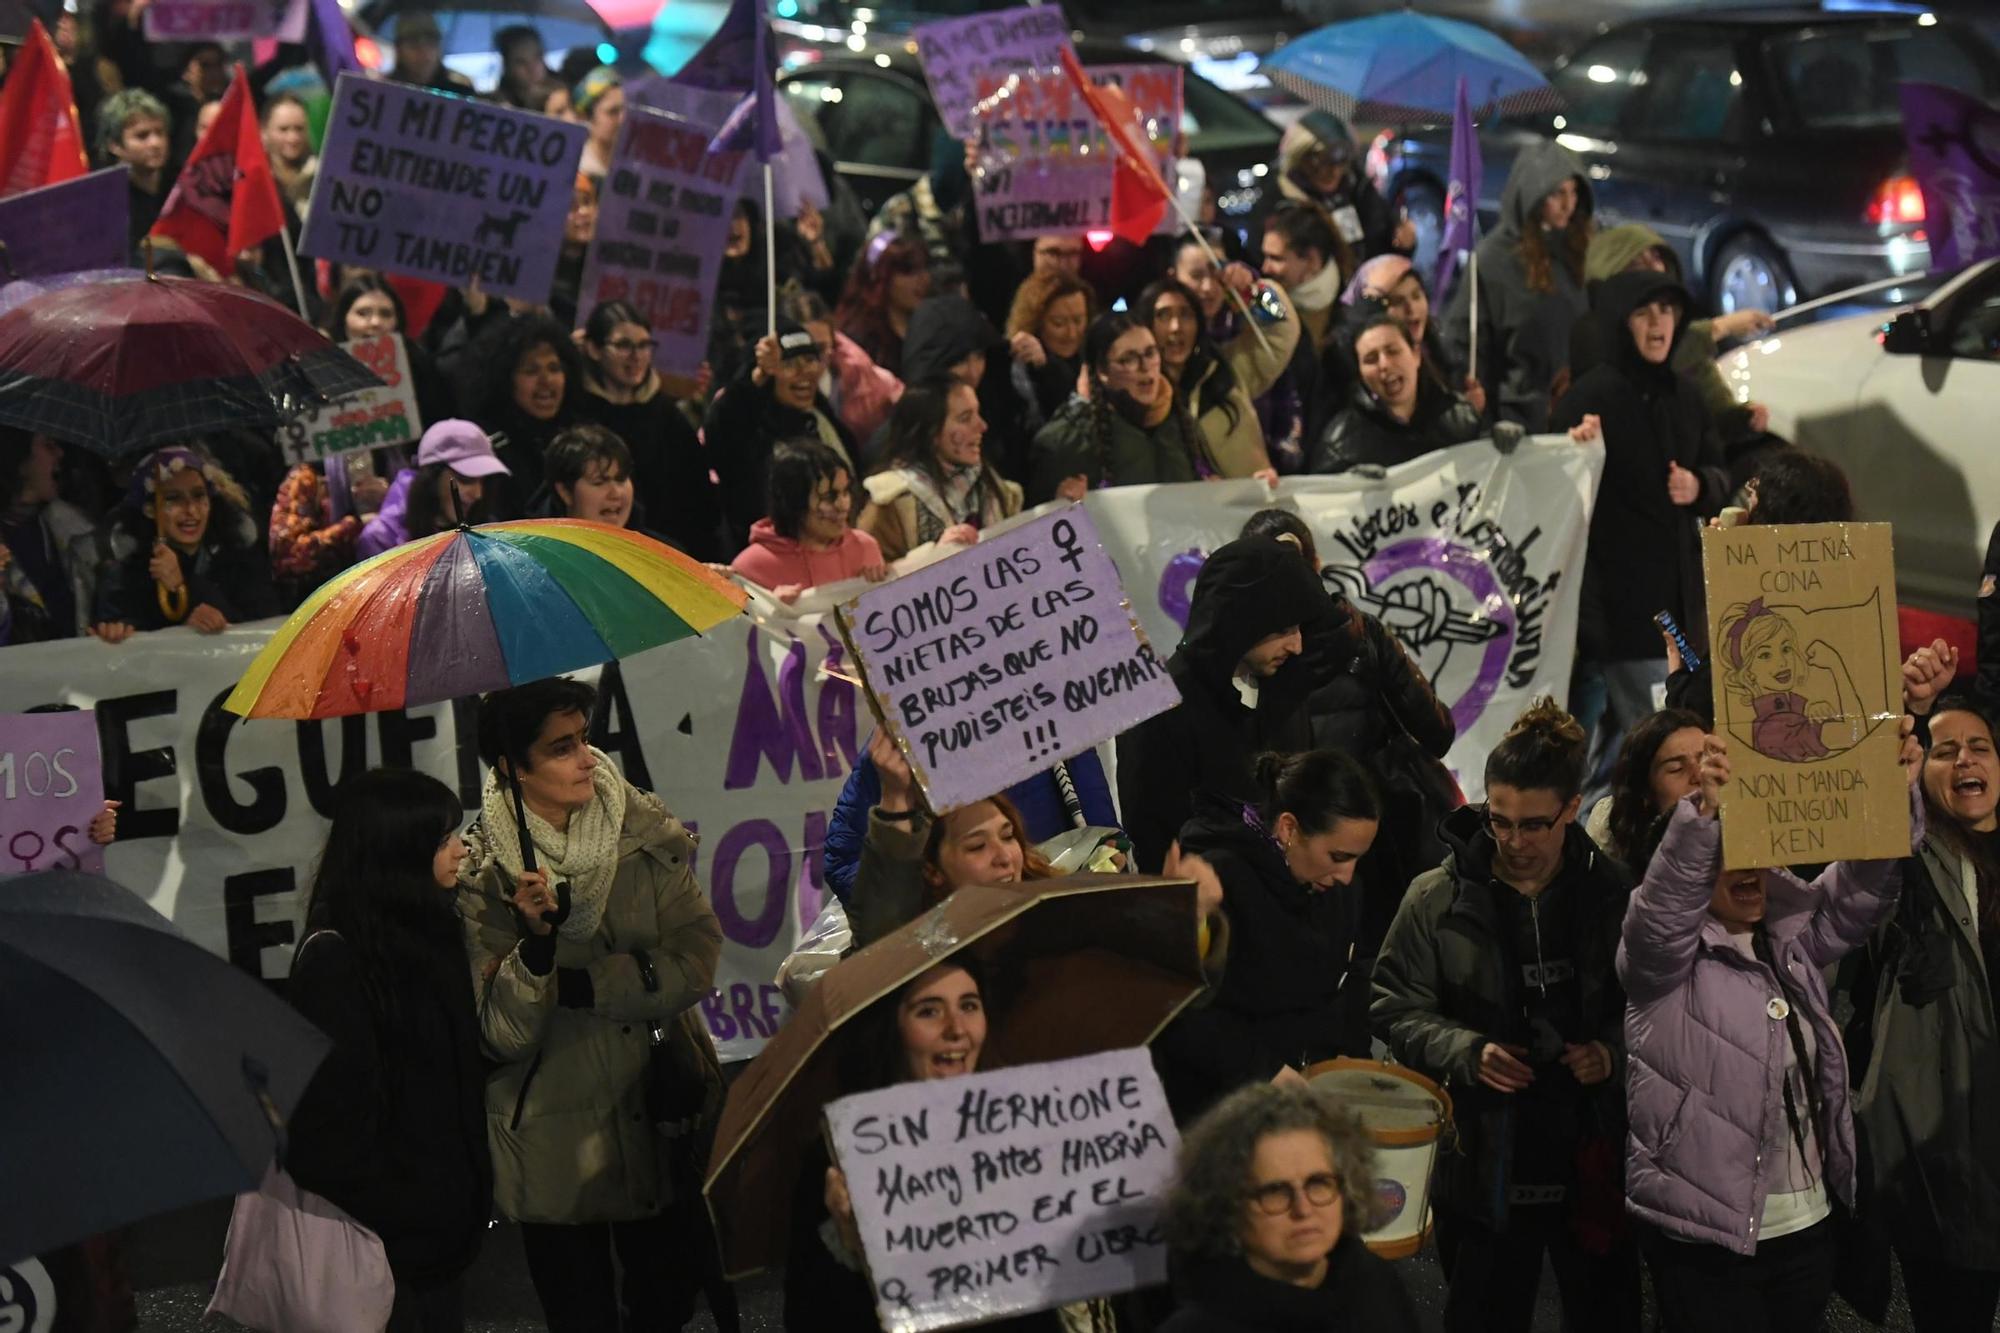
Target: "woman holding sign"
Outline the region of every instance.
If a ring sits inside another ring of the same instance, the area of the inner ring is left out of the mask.
[[[1178,1176],[1166,1215],[1178,1309],[1160,1333],[1236,1333],[1249,1330],[1364,1329],[1372,1333],[1414,1333],[1420,1326],[1411,1299],[1392,1264],[1370,1252],[1361,1238],[1379,1213],[1373,1158],[1364,1130],[1352,1115],[1309,1087],[1253,1084],[1234,1093],[1191,1127],[1181,1145]]]
[[[1899,860],[1835,863],[1810,886],[1783,869],[1731,870],[1723,865],[1719,806],[1732,774],[1726,740],[1712,735],[1704,741],[1698,793],[1681,801],[1625,916],[1617,969],[1627,992],[1629,1137],[1626,1186],[1629,1211],[1647,1225],[1641,1233],[1667,1333],[1697,1333],[1709,1329],[1806,1330],[1818,1328],[1836,1270],[1835,1198],[1851,1209],[1858,1165],[1846,1057],[1821,973],[1861,944],[1896,905],[1901,879]],[[1910,783],[1912,842],[1924,837],[1924,806],[1917,784],[1923,756],[1905,716],[1901,759]]]

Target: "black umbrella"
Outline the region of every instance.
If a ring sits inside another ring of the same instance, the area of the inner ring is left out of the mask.
[[[0,1143],[0,1265],[50,1250],[133,1221],[202,1200],[256,1189],[277,1148],[283,1118],[294,1108],[331,1043],[253,977],[193,943],[138,898],[104,878],[63,870],[0,878]]]

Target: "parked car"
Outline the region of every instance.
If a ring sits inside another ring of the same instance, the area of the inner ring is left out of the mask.
[[[1947,14],[1791,9],[1699,12],[1625,23],[1590,41],[1551,71],[1551,80],[1567,104],[1561,113],[1498,118],[1481,127],[1482,217],[1490,226],[1513,158],[1533,143],[1553,137],[1585,158],[1601,220],[1645,222],[1676,248],[1691,282],[1716,310],[1778,310],[1810,297],[1879,279],[1919,273],[1928,267],[1922,195],[1907,170],[1896,84],[1905,78],[1941,83],[1990,101],[2000,94],[2000,55],[1970,22]],[[1419,223],[1421,262],[1435,255],[1448,170],[1449,126],[1401,134],[1384,147],[1385,190]]]
[[[907,40],[899,36],[878,46],[842,47],[781,74],[779,88],[795,100],[795,110],[818,121],[837,172],[854,190],[864,210],[872,216],[886,198],[909,187],[927,169],[931,139],[939,121],[919,64]],[[1198,159],[1217,191],[1230,191],[1240,172],[1252,172],[1275,159],[1280,129],[1248,105],[1188,70],[1183,79],[1184,110],[1182,126],[1190,156]],[[1163,58],[1110,42],[1076,41],[1077,54],[1085,65],[1167,63]],[[1245,215],[1257,206],[1262,190],[1236,191],[1229,206]]]
[[[1942,276],[1928,293],[1889,312],[1867,312],[1818,322],[1783,315],[1774,334],[1722,356],[1719,364],[1740,400],[1766,404],[1771,435],[1833,459],[1849,473],[1861,520],[1893,523],[1900,599],[1907,606],[1962,619],[1969,617],[1989,534],[2000,517],[2000,472],[1991,450],[1993,405],[2000,402],[2000,260],[1986,260]]]

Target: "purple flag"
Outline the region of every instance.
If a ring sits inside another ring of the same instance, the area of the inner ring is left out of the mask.
[[[2000,254],[2000,112],[1961,92],[1935,84],[1904,81],[1899,89],[1910,170],[1923,194],[1932,272],[1943,272]]]
[[[330,88],[335,84],[342,73],[351,72],[361,76],[366,73],[355,56],[352,32],[338,0],[311,0],[311,14],[313,33],[322,74]]]
[[[768,24],[761,13],[755,16],[753,90],[731,112],[707,150],[711,153],[752,150],[760,163],[771,163],[783,150],[770,66],[766,56]]]
[[[734,0],[717,30],[671,80],[687,86],[734,92],[753,87],[756,69],[763,68],[766,82],[770,78],[762,37],[767,25],[763,19],[759,0]]]
[[[1466,80],[1462,75],[1457,83],[1443,234],[1435,280],[1431,289],[1435,300],[1445,300],[1456,269],[1459,252],[1472,250],[1479,243],[1477,210],[1481,181],[1481,161],[1475,123],[1470,113]]]

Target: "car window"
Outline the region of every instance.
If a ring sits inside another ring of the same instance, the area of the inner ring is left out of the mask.
[[[1938,83],[1986,100],[1994,96],[1993,78],[1963,37],[1948,25],[1886,26],[1851,24],[1785,33],[1769,40],[1767,47],[1780,84],[1798,120],[1808,128],[1825,129],[1888,126],[1901,122],[1897,85],[1904,79]]]
[[[1628,29],[1613,33],[1579,51],[1552,76],[1552,83],[1565,103],[1558,128],[1589,135],[1608,135],[1618,129],[1626,106],[1648,78],[1645,62],[1649,36],[1643,29]]]
[[[1231,94],[1190,71],[1184,75],[1182,129],[1188,139],[1190,151],[1197,154],[1269,146],[1275,149],[1279,136],[1278,129],[1254,109]]]
[[[1710,141],[1734,139],[1738,134],[1742,102],[1742,76],[1736,65],[1735,43],[1723,37],[1698,34],[1662,34],[1647,55],[1647,80],[1629,118],[1628,132],[1652,141]]]
[[[936,121],[924,94],[898,80],[842,70],[829,75],[803,75],[786,80],[784,90],[797,100],[796,109],[814,115],[825,135],[829,153],[836,162],[921,171],[928,166],[930,125]]]

